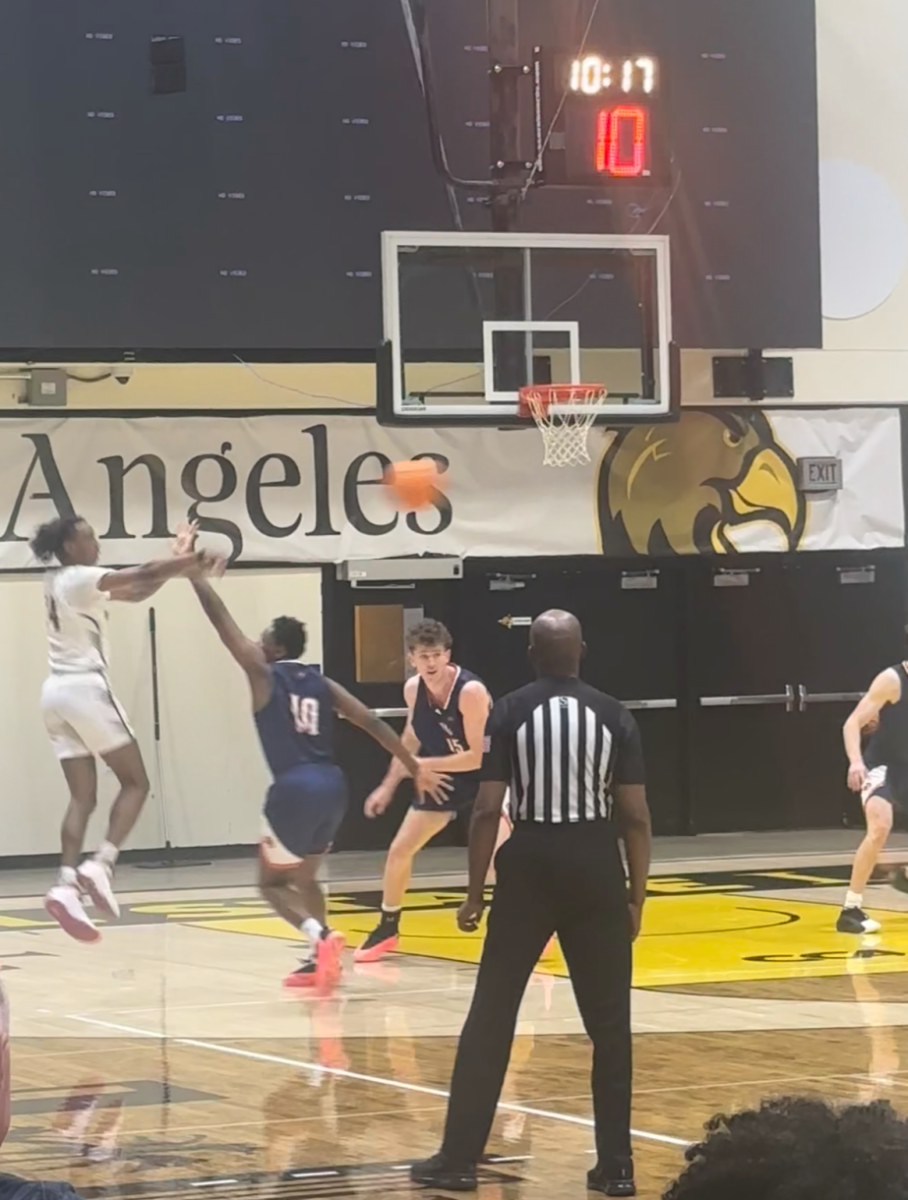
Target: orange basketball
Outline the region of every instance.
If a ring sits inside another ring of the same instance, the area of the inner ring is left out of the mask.
[[[439,471],[433,459],[420,459],[397,462],[388,467],[384,474],[384,481],[397,507],[404,511],[419,511],[431,507],[433,492],[439,489]]]

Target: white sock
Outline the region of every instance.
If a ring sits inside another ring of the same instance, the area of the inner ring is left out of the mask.
[[[72,887],[77,887],[77,877],[76,868],[69,866],[61,866],[58,875],[58,884],[63,886]]]
[[[302,922],[301,929],[306,935],[310,944],[310,949],[313,954],[316,952],[318,944],[321,940],[324,928],[315,918],[309,917]]]
[[[856,893],[849,890],[846,894],[844,906],[846,909],[853,908],[862,908],[863,900],[862,894]]]
[[[107,866],[111,868],[116,864],[120,849],[108,841],[103,841],[97,852],[94,856],[95,860],[103,863]]]
[[[383,915],[394,916],[399,915],[402,910],[402,906],[389,906],[382,903],[381,910]]]

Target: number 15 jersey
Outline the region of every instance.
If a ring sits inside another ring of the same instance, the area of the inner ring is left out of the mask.
[[[459,707],[460,692],[466,683],[473,681],[482,683],[478,676],[465,669],[457,668],[457,676],[443,704],[438,704],[428,691],[424,682],[420,679],[413,709],[412,726],[420,745],[420,754],[424,757],[444,757],[472,748],[467,744],[462,713]],[[471,804],[477,795],[480,779],[480,770],[450,773],[450,781],[453,786],[441,811],[452,810]],[[438,812],[440,807],[432,801],[420,806]]]
[[[309,764],[328,764],[334,762],[333,734],[334,704],[329,685],[319,671],[296,660],[284,660],[271,664],[273,688],[269,704],[254,713],[262,748],[271,771],[276,778],[298,766]]]

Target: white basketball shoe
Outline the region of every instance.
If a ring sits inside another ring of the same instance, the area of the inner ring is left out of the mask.
[[[100,909],[115,919],[120,917],[120,908],[112,888],[112,871],[107,864],[96,859],[87,859],[77,869],[77,878],[79,883],[90,896],[94,904]]]

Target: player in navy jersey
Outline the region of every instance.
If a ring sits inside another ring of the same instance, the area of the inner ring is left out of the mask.
[[[866,823],[866,834],[855,856],[847,894],[836,928],[842,933],[871,934],[877,932],[881,926],[863,910],[863,890],[869,881],[892,828],[895,813],[908,814],[908,662],[901,662],[879,673],[845,723],[843,733],[849,765],[847,780],[850,788],[860,794]],[[904,867],[896,867],[889,879],[898,890],[908,891],[908,882]],[[868,738],[862,750],[862,737]]]
[[[259,889],[273,910],[310,939],[310,957],[284,981],[287,986],[333,986],[340,976],[343,935],[328,928],[324,894],[316,878],[323,854],[330,848],[347,806],[346,780],[334,759],[333,728],[335,711],[364,730],[401,762],[401,773],[413,776],[418,797],[435,797],[443,804],[447,783],[431,765],[419,762],[391,728],[339,685],[299,661],[307,645],[305,627],[293,617],[277,617],[256,644],[241,632],[216,591],[204,580],[195,589],[204,610],[228,650],[247,674],[252,694],[254,716],[263,751],[275,778],[265,801],[260,849]]]
[[[414,626],[406,640],[410,661],[417,674],[406,682],[404,696],[409,714],[402,740],[409,750],[419,750],[423,763],[450,776],[450,789],[443,801],[417,796],[402,823],[389,850],[384,869],[382,911],[378,925],[354,953],[355,962],[375,962],[397,946],[401,907],[410,880],[414,856],[460,812],[471,808],[478,791],[485,725],[490,707],[490,695],[479,677],[451,663],[451,634],[439,621],[426,620]],[[366,815],[374,818],[386,810],[406,772],[394,761],[382,782],[365,802]],[[498,841],[506,839],[511,827],[502,816]]]

